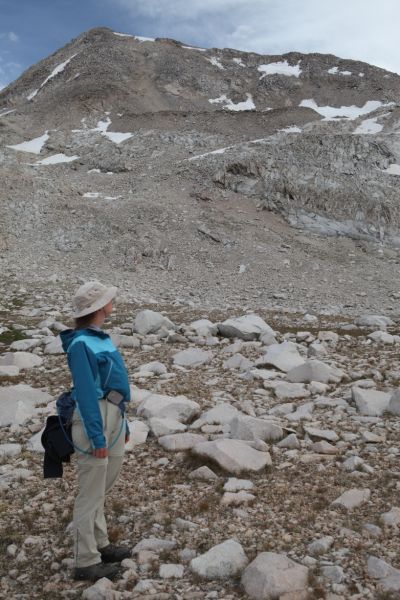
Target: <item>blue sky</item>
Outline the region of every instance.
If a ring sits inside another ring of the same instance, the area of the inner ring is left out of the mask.
[[[400,58],[397,41],[400,18],[400,0],[284,0],[0,0],[0,88],[19,76],[25,69],[53,52],[84,31],[93,27],[106,26],[116,31],[151,37],[171,37],[190,44],[206,47],[229,47],[266,54],[278,54],[291,51],[332,53],[342,57],[362,60],[400,73]]]

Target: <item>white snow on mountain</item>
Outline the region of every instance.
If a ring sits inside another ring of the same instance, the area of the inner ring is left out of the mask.
[[[378,109],[378,108],[390,106],[393,103],[384,103],[380,101],[367,101],[363,107],[358,107],[354,105],[350,106],[333,107],[329,106],[318,106],[316,102],[312,99],[305,99],[298,105],[301,107],[305,107],[313,109],[324,117],[324,120],[335,120],[340,118],[353,120],[365,114],[368,114]]]
[[[369,119],[363,120],[353,133],[356,134],[375,134],[381,132],[383,129],[383,125],[376,122],[379,117],[375,117]]]
[[[213,57],[209,58],[206,58],[206,60],[210,62],[213,65],[219,68],[219,69],[223,70],[225,69],[223,65],[220,62],[217,57]]]
[[[246,67],[245,62],[244,64],[240,58],[233,58],[232,61],[236,63],[238,65],[244,67]]]
[[[398,164],[393,163],[386,169],[382,171],[385,173],[391,175],[395,175],[400,176],[400,165]]]
[[[0,114],[0,118],[5,116],[11,113],[15,112],[15,109],[10,109],[12,110],[7,110],[1,113]]]
[[[183,45],[182,48],[192,50],[197,50],[203,52],[207,51],[207,49],[198,47],[195,47]]]
[[[234,102],[225,95],[221,95],[219,98],[213,99],[209,99],[208,101],[213,104],[224,104],[224,108],[229,109],[227,110],[237,111],[252,110],[256,108],[252,98],[252,94],[246,93],[247,99],[246,101],[240,102],[235,104]]]
[[[52,79],[57,75],[62,72],[65,68],[77,54],[72,55],[70,58],[56,66],[50,74],[43,82],[38,89],[35,90],[27,96],[27,100],[32,100],[43,87]]]
[[[47,131],[41,136],[33,139],[29,141],[23,142],[19,144],[6,146],[17,151],[21,151],[36,154],[40,154],[44,144],[50,138]]]
[[[155,40],[155,38],[146,37],[142,36],[133,36],[135,39],[141,42],[145,42],[149,41],[150,42],[154,42]]]
[[[300,60],[297,65],[292,66],[288,64],[287,60],[284,61],[259,65],[257,70],[262,73],[260,80],[267,76],[276,74],[280,75],[291,76],[299,77],[302,71],[300,67]]]
[[[130,37],[130,38],[134,37],[134,36],[130,34],[126,34],[118,32],[114,32],[113,31],[114,35],[121,37]]]
[[[36,162],[35,165],[49,165],[72,162],[76,160],[80,157],[75,155],[73,156],[67,156],[64,154],[59,153],[46,158],[41,160],[41,161]]]
[[[334,75],[337,74],[345,76],[349,76],[353,74],[352,73],[351,71],[341,71],[340,72],[339,67],[335,66],[335,67],[330,68],[327,72]]]
[[[124,141],[134,136],[132,133],[128,133],[112,132],[107,131],[109,126],[111,125],[111,120],[108,116],[107,119],[103,121],[98,121],[96,128],[90,131],[99,131],[103,136],[108,138],[111,141],[117,144],[119,144]]]

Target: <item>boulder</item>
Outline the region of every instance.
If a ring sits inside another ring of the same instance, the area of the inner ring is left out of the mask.
[[[176,547],[177,543],[175,540],[169,540],[162,538],[157,538],[154,537],[150,538],[145,538],[143,539],[135,545],[132,551],[132,555],[137,554],[142,551],[150,551],[156,553],[167,552],[172,550]]]
[[[367,336],[368,338],[369,339],[377,343],[380,343],[389,345],[393,345],[395,342],[395,337],[392,335],[386,332],[386,331],[379,330],[372,333]]]
[[[379,580],[379,585],[384,591],[391,592],[400,592],[400,570],[393,567],[384,561],[376,557],[370,556],[367,563],[367,569],[369,577]]]
[[[334,542],[334,538],[331,536],[326,536],[313,541],[313,542],[308,545],[307,550],[310,555],[315,556],[327,553],[326,552],[330,549]]]
[[[221,499],[221,504],[225,506],[239,506],[245,504],[245,505],[252,504],[256,500],[256,496],[247,492],[241,490],[238,492],[225,492]]]
[[[389,413],[396,416],[400,416],[400,390],[398,389],[391,395],[388,407],[387,409]]]
[[[43,429],[42,429],[36,433],[28,440],[27,445],[27,450],[41,454],[44,454],[44,449],[41,442],[41,437],[43,433],[44,429],[44,426]]]
[[[284,342],[280,344],[274,344],[268,347],[267,353],[256,361],[256,365],[259,367],[267,366],[267,365],[275,367],[282,371],[287,372],[296,367],[304,363],[304,359],[300,355],[296,345],[292,342]]]
[[[176,578],[179,579],[183,577],[184,573],[184,566],[179,564],[161,564],[159,570],[159,577],[162,579],[172,579]]]
[[[381,514],[381,519],[384,524],[388,526],[394,527],[398,527],[400,524],[400,508],[398,507],[392,507],[390,511]]]
[[[154,361],[152,362],[141,365],[140,366],[138,370],[140,374],[140,372],[147,372],[152,373],[155,375],[162,375],[168,372],[166,366],[162,363],[158,361]]]
[[[16,443],[6,443],[4,444],[0,444],[0,458],[7,457],[15,457],[21,454],[22,449],[20,444]]]
[[[187,427],[183,424],[176,420],[167,418],[162,418],[154,417],[149,420],[149,425],[152,432],[156,437],[158,437],[186,431]]]
[[[367,416],[381,416],[389,407],[391,396],[389,393],[379,391],[375,389],[365,389],[357,387],[352,387],[352,397],[360,414]]]
[[[214,424],[220,425],[229,424],[233,418],[242,414],[239,410],[230,404],[225,402],[218,402],[215,407],[201,414],[198,420],[193,423],[192,426],[196,427],[196,426],[200,427],[205,424],[215,425]]]
[[[227,492],[235,492],[243,490],[249,490],[254,488],[254,483],[249,480],[233,478],[229,478],[227,482],[224,485],[223,489]]]
[[[189,327],[195,332],[197,336],[206,338],[216,336],[218,332],[218,325],[213,323],[207,319],[200,319],[190,323]]]
[[[23,340],[17,340],[13,342],[10,346],[10,350],[15,351],[27,351],[31,349],[40,345],[41,341],[40,339],[25,339]]]
[[[280,382],[275,385],[273,389],[276,397],[280,400],[287,400],[299,398],[305,398],[310,396],[310,391],[307,390],[302,383],[296,383]]]
[[[126,451],[132,450],[135,446],[143,444],[146,442],[149,431],[149,427],[143,422],[137,419],[131,420],[133,421],[128,421],[128,425],[130,434],[130,438],[125,447]]]
[[[186,398],[185,396],[180,396],[172,397],[164,395],[154,394],[150,394],[137,406],[137,415],[147,418],[157,417],[162,418],[170,418],[184,423],[189,421],[200,413],[200,408],[199,404]]]
[[[239,353],[232,356],[222,364],[224,369],[238,369],[241,371],[245,371],[253,367],[254,363]]]
[[[83,591],[82,596],[82,600],[117,600],[120,596],[119,592],[114,592],[114,584],[108,579],[104,577],[100,579],[93,585]]]
[[[311,359],[308,359],[302,364],[295,367],[287,372],[287,379],[291,382],[302,383],[309,383],[313,381],[327,384],[331,382],[336,383],[340,382],[343,376],[343,372],[338,369],[331,367],[320,361]]]
[[[160,313],[147,309],[139,312],[136,316],[133,327],[134,331],[142,335],[145,335],[158,332],[161,328],[171,329],[175,329],[175,325],[165,316]]]
[[[242,415],[244,416],[235,416],[230,422],[230,427],[231,435],[234,439],[245,440],[254,440],[258,439],[269,442],[273,442],[282,439],[283,435],[283,428],[273,422],[254,417]]]
[[[213,547],[207,552],[191,560],[190,565],[191,571],[200,577],[207,579],[224,579],[239,576],[248,563],[248,559],[241,545],[236,540],[230,539]]]
[[[355,324],[361,327],[376,327],[380,329],[386,329],[387,326],[393,326],[395,323],[388,317],[380,315],[362,315],[356,319]]]
[[[272,464],[271,458],[268,452],[262,452],[254,449],[243,441],[230,439],[219,439],[202,443],[195,446],[192,451],[195,455],[213,460],[221,467],[230,473],[237,475],[247,471],[253,471],[257,472]]]
[[[279,554],[272,552],[265,552],[258,555],[248,566],[245,570],[242,576],[241,582],[247,595],[253,600],[278,600],[285,594],[306,591],[308,586],[308,568],[293,561],[283,554]]]
[[[190,473],[189,476],[190,479],[196,479],[202,481],[214,481],[219,479],[219,478],[209,467],[205,466],[201,466]]]
[[[336,442],[339,440],[339,436],[332,430],[327,430],[321,429],[314,427],[308,426],[304,426],[304,431],[312,438],[316,438],[326,440],[332,442]]]
[[[371,493],[369,489],[360,489],[354,488],[343,493],[342,495],[332,502],[332,506],[341,506],[347,510],[351,510],[358,507],[368,501]]]
[[[58,336],[46,343],[46,344],[44,348],[44,353],[47,354],[55,355],[56,354],[60,354],[64,353],[60,336]]]
[[[166,435],[159,438],[158,442],[165,450],[170,451],[183,451],[191,449],[197,445],[206,441],[205,437],[199,434],[189,433],[175,433],[177,434]]]
[[[0,365],[9,366],[15,366],[21,369],[27,369],[42,365],[43,359],[37,355],[29,352],[8,352],[0,356]]]
[[[52,399],[50,395],[40,390],[25,384],[19,384],[10,386],[0,387],[0,427],[14,425],[19,425],[23,424],[41,412],[42,408],[37,408],[37,406],[49,403]]]
[[[0,365],[0,376],[13,377],[17,376],[18,375],[20,371],[19,367],[11,365],[9,366]]]
[[[205,351],[199,348],[188,348],[179,352],[173,356],[173,361],[175,365],[186,367],[197,367],[209,362],[213,358],[213,353],[209,351]]]
[[[274,335],[274,333],[270,326],[259,316],[252,314],[248,314],[240,317],[228,319],[222,323],[218,323],[218,330],[221,336],[229,338],[237,338],[248,341],[253,340],[257,340],[261,334],[268,333]]]

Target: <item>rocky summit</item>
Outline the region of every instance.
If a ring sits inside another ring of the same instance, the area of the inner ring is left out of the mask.
[[[398,304],[400,142],[400,76],[364,63],[322,54],[265,56],[228,49],[195,48],[174,40],[141,38],[101,28],[87,32],[30,69],[0,93],[0,268],[0,548],[0,596],[8,599],[165,600],[397,600],[400,596],[400,468],[400,315]],[[121,351],[128,369],[133,397],[127,412],[130,435],[122,475],[106,500],[110,541],[133,549],[114,582],[103,579],[94,584],[73,581],[71,519],[77,483],[74,463],[65,466],[63,480],[43,480],[41,434],[46,416],[55,412],[55,399],[71,384],[58,333],[73,324],[71,298],[77,286],[88,278],[119,286],[118,303],[105,328]]]

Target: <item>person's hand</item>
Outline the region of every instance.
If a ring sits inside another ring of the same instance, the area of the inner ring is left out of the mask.
[[[106,447],[104,448],[98,448],[93,450],[92,454],[94,457],[104,459],[102,458],[107,458],[108,454],[108,448]]]

